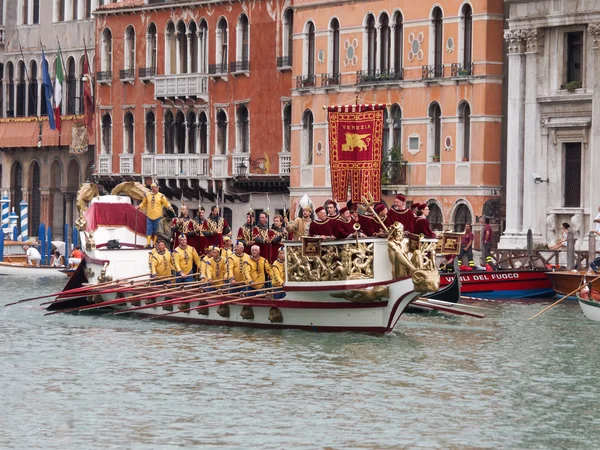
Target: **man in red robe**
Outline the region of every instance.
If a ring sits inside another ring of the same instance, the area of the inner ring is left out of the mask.
[[[223,244],[223,236],[231,234],[231,230],[226,220],[220,216],[220,210],[218,206],[215,205],[211,207],[211,212],[206,220],[206,225],[207,231],[205,235],[206,237],[206,243],[207,247],[215,246],[221,248]]]
[[[328,218],[324,207],[321,206],[316,209],[317,219],[311,222],[309,229],[309,236],[321,237],[326,239],[334,237],[331,227],[333,222]]]
[[[251,247],[254,243],[252,235],[254,226],[254,213],[251,208],[246,215],[246,220],[245,224],[241,226],[238,230],[237,237],[237,241],[243,243],[244,247],[244,253],[251,255]]]
[[[269,241],[268,237],[269,231],[267,216],[266,212],[261,212],[259,216],[259,221],[254,227],[252,231],[252,238],[255,244],[259,246],[260,250],[260,254],[263,258],[268,259],[269,257]]]
[[[337,209],[337,203],[333,200],[330,199],[325,202],[324,206],[326,210],[327,216],[328,219],[332,220],[336,220],[339,216]]]
[[[348,208],[343,206],[340,210],[339,217],[333,221],[332,231],[336,239],[345,239],[350,238],[355,236],[354,224],[355,223]]]
[[[387,219],[386,226],[390,226],[397,222],[401,223],[404,227],[404,230],[413,233],[414,231],[414,222],[415,218],[411,210],[405,207],[406,198],[403,194],[399,194],[395,197],[393,205],[390,209],[388,213]]]
[[[198,238],[195,248],[197,252],[200,256],[206,255],[207,242],[206,238],[206,234],[208,231],[205,216],[205,208],[200,205],[198,212],[198,216],[194,218],[194,230]]]

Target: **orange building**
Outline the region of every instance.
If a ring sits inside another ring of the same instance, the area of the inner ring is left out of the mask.
[[[474,222],[484,215],[500,223],[503,47],[503,0],[382,1],[350,2],[341,9],[339,2],[297,2],[294,7],[293,30],[293,72],[295,87],[292,92],[292,153],[290,187],[291,202],[295,204],[307,192],[315,204],[321,204],[331,195],[328,153],[328,125],[324,106],[355,103],[387,103],[384,137],[384,161],[382,167],[382,181],[385,197],[389,204],[395,193],[404,193],[412,202],[429,202],[431,211],[429,218],[434,229],[464,229],[464,224]]]
[[[278,211],[288,206],[289,166],[289,131],[291,105],[291,70],[281,52],[280,39],[284,14],[283,1],[231,2],[220,3],[191,1],[174,4],[149,0],[131,0],[100,6],[96,12],[97,150],[96,174],[103,184],[110,186],[127,179],[158,180],[163,191],[177,207],[181,201],[188,203],[191,210],[217,203],[222,204],[224,216],[234,228],[241,224],[248,209]]]

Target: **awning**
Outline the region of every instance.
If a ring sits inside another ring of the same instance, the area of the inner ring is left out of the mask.
[[[0,148],[10,148],[37,147],[39,136],[39,122],[37,118],[32,117],[26,118],[16,118],[0,119]],[[62,117],[60,135],[57,130],[51,130],[47,118],[45,117],[41,119],[42,127],[42,146],[70,146],[72,138],[72,126],[73,120],[82,120],[81,116],[76,119],[74,116]],[[93,146],[94,140],[94,136],[90,134],[89,141]]]
[[[0,124],[0,148],[23,147],[36,147],[37,145],[39,133],[39,126],[37,122],[15,122],[11,123],[4,123]]]

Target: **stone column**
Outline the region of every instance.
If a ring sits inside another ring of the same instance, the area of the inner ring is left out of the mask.
[[[173,37],[173,36],[170,32],[165,32],[165,74],[172,74],[173,71],[171,61],[172,61],[171,48],[171,44]]]
[[[175,46],[176,50],[176,73],[181,75],[182,71],[182,61],[181,46],[182,48],[181,42],[182,36],[180,32],[176,30],[175,34],[176,44]]]
[[[29,24],[33,24],[34,12],[34,8],[33,1],[29,1],[28,4],[27,17],[25,21],[25,23]]]
[[[193,33],[189,31],[186,32],[187,44],[187,73],[190,74],[192,73],[192,39]]]
[[[184,153],[186,154],[189,153],[189,146],[190,132],[190,128],[191,130],[190,124],[187,120],[187,117],[185,121],[184,120],[185,134],[185,148],[183,152]]]
[[[72,20],[73,12],[72,5],[71,1],[66,0],[68,1],[65,2],[65,13],[63,19],[64,21],[68,21]]]
[[[63,196],[65,204],[66,218],[65,216],[66,222],[66,223],[70,225],[71,227],[74,225],[73,216],[73,203],[75,196],[75,194],[67,192],[63,194]]]
[[[592,44],[592,57],[593,71],[590,80],[593,89],[592,104],[592,121],[590,133],[589,158],[590,163],[588,169],[590,185],[588,185],[589,199],[590,205],[584,205],[589,207],[590,213],[588,218],[589,224],[589,230],[595,230],[595,224],[593,221],[597,213],[597,209],[600,205],[600,191],[593,188],[593,183],[600,171],[600,155],[597,153],[600,148],[600,48],[600,23],[593,23],[588,26],[590,36]]]
[[[36,80],[37,98],[37,103],[36,107],[37,115],[41,117],[42,91],[42,86],[43,82],[41,76],[40,78]]]
[[[146,60],[145,65],[144,67],[148,68],[152,66],[152,36],[149,32],[146,35]]]
[[[381,68],[381,56],[382,38],[381,31],[382,33],[381,25],[377,25],[376,28],[376,34],[377,38],[376,47],[375,57],[376,59],[375,64],[375,68],[378,72]]]
[[[524,135],[525,67],[525,61],[523,53],[525,49],[524,32],[520,30],[505,30],[504,36],[508,44],[508,61],[509,67],[508,86],[507,138],[506,212],[506,229],[498,245],[499,248],[514,248],[517,244],[519,235],[523,228],[523,175],[524,153]]]
[[[395,50],[396,26],[395,24],[391,24],[389,28],[390,36],[390,54],[389,63],[390,73],[395,67]]]
[[[85,14],[85,0],[76,0],[78,3],[77,11],[77,15],[76,19],[79,20],[83,19],[86,17]]]
[[[197,48],[198,56],[197,54],[198,62],[198,73],[203,73],[207,72],[207,68],[204,63],[204,34],[202,30],[198,30],[196,33],[197,39],[197,44],[198,42]]]

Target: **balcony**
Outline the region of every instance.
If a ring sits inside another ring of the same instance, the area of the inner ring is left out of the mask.
[[[230,73],[234,74],[245,73],[249,72],[249,61],[247,60],[239,60],[241,61],[236,61],[230,62],[229,71]]]
[[[373,70],[361,71],[357,71],[356,84],[362,84],[381,83],[399,81],[403,80],[403,68],[399,68],[398,70],[393,68],[389,69]]]
[[[221,76],[227,74],[227,62],[223,62],[219,64],[211,64],[209,65],[209,69],[208,71],[209,75]]]
[[[112,80],[112,71],[101,71],[96,73],[96,79],[98,83],[103,84],[103,83],[107,84],[111,82]]]
[[[277,68],[281,70],[291,70],[292,66],[292,57],[290,56],[281,56],[277,57]]]
[[[133,82],[135,78],[135,69],[133,68],[127,68],[129,69],[120,70],[120,74],[119,78],[121,82],[134,84],[133,83]]]
[[[122,174],[133,174],[134,172],[134,155],[132,154],[121,154],[120,157],[120,168],[119,172]]]
[[[158,178],[195,178],[208,176],[209,162],[209,156],[205,154],[142,154],[142,165],[141,176],[154,176]]]
[[[444,64],[438,65],[428,65],[422,66],[422,80],[440,78],[444,77]]]
[[[232,154],[232,170],[234,176],[243,176],[248,174],[250,165],[250,155],[247,153]]]
[[[313,73],[313,75],[299,76],[296,77],[296,88],[298,89],[315,87],[316,85],[316,77]]]
[[[465,64],[457,64],[455,63],[451,64],[451,76],[454,77],[465,77],[472,76],[473,74],[473,70],[474,66],[472,62],[471,63]]]
[[[141,176],[155,176],[155,165],[154,163],[156,154],[144,153],[141,158]]]
[[[5,42],[5,28],[4,26],[0,26],[0,45],[3,46],[4,46]]]
[[[288,152],[282,152],[280,153],[279,154],[279,174],[282,175],[288,175],[290,174],[291,164],[291,154]]]
[[[228,155],[212,155],[212,178],[225,178],[229,176],[228,165]]]
[[[321,86],[323,87],[334,86],[339,86],[340,84],[340,74],[339,72],[337,73],[325,74],[321,74]]]
[[[143,82],[147,82],[152,80],[156,75],[156,67],[143,67],[138,69],[138,73],[139,79]]]
[[[99,155],[98,164],[98,174],[111,174],[112,172],[112,154],[105,154],[103,155]]]
[[[155,99],[174,98],[188,98],[192,97],[208,101],[208,86],[206,74],[173,74],[169,75],[161,75],[155,77]]]
[[[407,161],[382,161],[381,180],[381,186],[390,186],[407,185]]]

